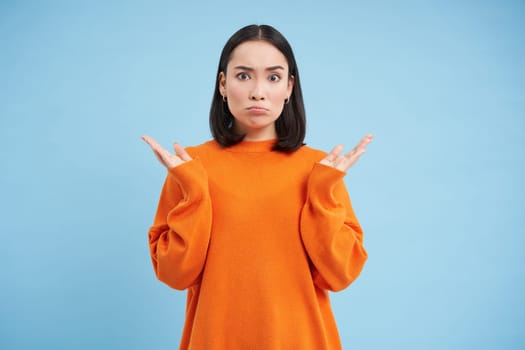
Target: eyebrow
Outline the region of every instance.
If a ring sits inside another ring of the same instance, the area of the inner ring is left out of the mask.
[[[286,69],[282,66],[278,65],[274,66],[271,66],[266,68],[265,70],[268,71],[280,70],[284,70]],[[239,70],[254,71],[254,70],[255,69],[247,66],[239,65],[240,66],[236,66],[233,68]]]

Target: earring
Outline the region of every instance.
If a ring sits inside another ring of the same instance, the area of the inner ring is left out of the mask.
[[[227,97],[223,95],[222,98],[224,103],[227,103]]]
[[[289,103],[289,98],[286,98],[284,101],[284,103],[285,105]]]

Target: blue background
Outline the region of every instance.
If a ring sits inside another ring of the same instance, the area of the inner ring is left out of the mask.
[[[219,1],[215,2],[145,1],[4,1],[0,2],[0,154],[1,158],[0,349],[177,349],[184,317],[185,293],[172,290],[155,279],[147,248],[147,231],[152,222],[165,171],[139,136],[149,133],[168,148],[174,140],[189,146],[209,139],[208,114],[220,50],[231,34],[246,23],[273,24],[290,40],[298,61],[308,117],[307,144],[327,151],[340,141],[350,149],[367,132],[377,135],[367,152],[345,178],[357,214],[365,230],[365,241],[370,257],[361,278],[343,292],[331,294],[344,349],[525,349],[525,280],[523,215],[524,211],[525,3],[521,1]]]

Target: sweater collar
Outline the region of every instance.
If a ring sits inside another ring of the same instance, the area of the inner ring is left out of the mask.
[[[271,152],[273,147],[277,141],[277,139],[269,139],[271,140],[255,141],[242,141],[239,143],[229,147],[226,149],[232,152],[245,152],[252,153]]]

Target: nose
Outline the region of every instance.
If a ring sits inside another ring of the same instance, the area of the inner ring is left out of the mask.
[[[256,101],[263,100],[265,99],[263,89],[261,85],[261,83],[257,82],[256,81],[253,87],[250,92],[250,97],[249,95],[250,100]]]

